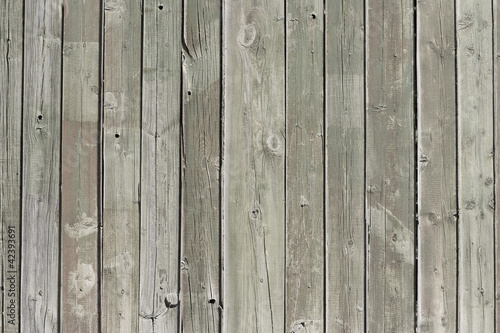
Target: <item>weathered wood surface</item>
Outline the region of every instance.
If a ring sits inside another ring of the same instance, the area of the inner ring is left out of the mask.
[[[66,2],[64,7],[63,64],[62,108],[61,171],[61,294],[60,314],[61,332],[98,332],[98,326],[98,227],[100,190],[99,179],[99,147],[100,143],[99,120],[100,108],[99,97],[100,65],[99,61],[100,43],[100,8],[99,1],[85,1],[72,0]]]
[[[221,325],[221,315],[223,304],[220,296],[221,276],[221,245],[220,180],[221,148],[220,141],[221,105],[221,22],[222,6],[221,1],[188,0],[184,2],[183,21],[182,106],[182,199],[181,284],[181,329],[185,332],[219,332]]]
[[[324,266],[325,255],[324,250],[324,116],[324,54],[323,50],[324,26],[323,2],[316,0],[306,1],[287,1],[285,17],[286,23],[286,178],[286,299],[285,327],[286,331],[297,332],[304,329],[308,332],[322,332],[324,328],[325,271]]]
[[[457,229],[458,216],[457,197],[456,134],[455,75],[455,42],[454,1],[445,1],[437,2],[425,0],[417,2],[417,90],[418,148],[417,152],[418,174],[418,301],[417,323],[419,332],[455,332],[457,328],[456,322],[457,304]]]
[[[326,160],[325,164],[326,212],[326,245],[327,288],[326,331],[360,332],[364,331],[365,305],[365,264],[364,173],[364,37],[364,2],[356,0],[326,2],[326,55],[325,60],[326,72]]]
[[[22,153],[21,142],[22,124],[23,50],[23,3],[14,0],[0,2],[0,91],[1,95],[0,100],[0,177],[1,181],[0,198],[0,211],[1,227],[0,246],[2,254],[0,269],[0,278],[2,282],[2,296],[0,300],[0,305],[2,309],[2,317],[0,321],[0,332],[19,332],[20,277],[21,193],[21,167]]]
[[[58,332],[60,323],[59,308],[59,272],[60,250],[59,238],[60,230],[60,130],[61,112],[62,22],[62,4],[57,1],[34,0],[25,2],[24,15],[24,74],[22,148],[23,163],[22,168],[22,194],[21,271],[20,332]]]
[[[495,222],[494,226],[495,234],[495,324],[495,332],[500,333],[500,260],[497,259],[500,258],[500,182],[496,179],[499,174],[500,176],[500,155],[498,152],[498,147],[500,147],[500,77],[500,7],[496,0],[493,4],[493,25],[494,29],[493,34],[493,61],[494,75],[493,79],[494,99],[493,119],[494,123],[494,145],[497,151],[493,153],[495,158],[494,163],[495,167],[494,172],[495,176],[494,189],[495,196],[494,201],[495,213]]]
[[[494,316],[495,295],[494,252],[494,190],[493,91],[492,2],[456,0],[457,73],[458,161],[458,194],[459,216],[458,247],[458,311],[459,321],[458,329],[462,332],[493,332],[495,327]]]
[[[284,38],[284,3],[280,1],[257,1],[227,1],[224,13],[225,17],[224,23],[225,63],[224,70],[225,82],[224,173],[224,240],[225,283],[224,320],[226,332],[285,332],[284,322],[285,218],[284,190],[285,116],[284,73],[285,69]]]
[[[179,241],[180,225],[179,221],[180,199],[180,155],[181,87],[179,83],[181,72],[182,5],[179,1],[165,3],[149,0],[144,2],[143,40],[142,109],[141,184],[140,294],[139,307],[140,314],[139,332],[178,332],[179,304],[178,300],[179,284]]]
[[[405,0],[400,2],[367,0],[366,20],[366,173],[367,255],[367,329],[371,332],[410,332],[414,330],[415,279],[414,234],[415,187],[414,138],[414,87],[413,2]]]
[[[140,1],[130,0],[106,1],[104,5],[104,72],[103,139],[103,210],[102,261],[101,314],[102,328],[103,332],[138,332],[139,310],[139,274],[140,208],[141,126],[141,15],[142,9]]]

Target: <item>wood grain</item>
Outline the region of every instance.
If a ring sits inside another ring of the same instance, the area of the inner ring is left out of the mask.
[[[180,178],[180,155],[181,87],[179,83],[181,76],[182,5],[180,1],[170,2],[162,2],[147,0],[144,4],[143,61],[142,110],[141,183],[141,196],[140,301],[139,309],[140,313],[139,332],[179,332],[179,305],[178,298],[179,288]]]
[[[455,332],[457,328],[457,242],[457,184],[456,171],[457,145],[456,141],[455,68],[455,42],[454,1],[435,2],[426,0],[417,3],[417,55],[418,115],[418,222],[418,301],[417,324],[420,332]]]
[[[182,104],[182,214],[181,269],[181,329],[185,332],[219,332],[221,313],[223,306],[220,296],[221,274],[221,247],[220,230],[221,226],[220,201],[220,168],[221,76],[221,1],[188,0],[184,2],[183,15],[184,21],[183,25]]]
[[[493,32],[493,56],[494,60],[493,64],[494,72],[493,82],[494,104],[493,114],[494,126],[494,147],[500,147],[500,125],[499,121],[500,99],[500,30],[500,7],[496,1],[493,4],[493,27],[495,28]],[[500,202],[500,181],[497,179],[500,174],[500,154],[496,151],[494,160],[495,184],[494,192],[495,196],[494,200],[495,206],[495,222],[494,226],[495,234],[495,332],[500,333],[500,259],[500,228],[500,204],[496,204]]]
[[[323,332],[324,328],[325,261],[324,244],[324,85],[324,56],[323,52],[324,32],[323,1],[309,0],[307,1],[287,1],[285,18],[287,30],[286,45],[286,220],[286,302],[285,324],[287,331],[295,332],[304,329],[308,332]]]
[[[2,283],[2,296],[0,300],[0,305],[2,309],[2,318],[0,322],[0,332],[19,332],[20,304],[20,279],[21,213],[21,162],[22,156],[21,143],[22,121],[23,33],[23,2],[15,1],[1,1],[0,6],[0,30],[2,34],[0,44],[0,91],[3,95],[0,99],[0,177],[1,181],[0,198],[0,209],[1,229],[0,246],[2,254],[0,269],[0,276]]]
[[[82,2],[77,0],[66,1],[64,9],[63,67],[62,131],[61,154],[62,163],[61,208],[61,301],[60,319],[62,331],[77,332],[96,332],[98,320],[98,246],[99,190],[99,156],[100,135],[99,131],[100,53],[99,39],[100,33],[100,8],[99,1]]]
[[[326,164],[326,196],[327,288],[327,331],[357,332],[364,332],[365,302],[365,264],[364,181],[364,26],[364,2],[357,0],[342,0],[342,1],[327,3],[326,18],[326,65]]]
[[[103,133],[103,194],[102,293],[101,297],[102,315],[102,332],[137,332],[139,317],[139,273],[140,207],[141,109],[141,15],[142,7],[139,1],[129,0],[109,1],[104,2],[104,88]]]
[[[494,317],[495,292],[494,279],[494,186],[493,95],[492,2],[487,2],[458,0],[456,4],[457,70],[458,159],[458,189],[459,219],[458,258],[459,265],[458,284],[458,310],[459,320],[458,327],[459,331],[494,332]]]
[[[410,332],[414,330],[415,322],[415,303],[414,210],[415,206],[414,185],[415,181],[414,144],[414,87],[413,2],[407,0],[399,2],[369,0],[366,4],[367,11],[366,52],[366,215],[368,225],[367,236],[367,330],[375,332]]]
[[[285,121],[284,74],[285,65],[284,50],[284,3],[280,1],[234,1],[226,4],[224,25],[225,57],[225,120],[224,185],[225,209],[224,213],[225,313],[225,332],[284,332],[284,279],[285,261],[284,257],[285,225],[284,185]]]
[[[60,213],[60,160],[61,116],[62,18],[62,4],[57,1],[48,2],[39,0],[25,2],[24,15],[24,63],[23,126],[22,206],[21,293],[21,319],[20,332],[58,332],[60,323],[59,311]]]

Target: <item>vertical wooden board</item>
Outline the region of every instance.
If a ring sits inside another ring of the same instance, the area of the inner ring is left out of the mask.
[[[439,2],[424,0],[417,3],[417,46],[418,132],[418,241],[418,301],[417,324],[420,332],[453,332],[457,330],[456,324],[457,298],[457,229],[456,130],[455,80],[455,39],[454,0],[446,0]]]
[[[57,1],[49,2],[37,0],[25,2],[24,33],[24,65],[23,125],[22,207],[21,290],[21,319],[20,332],[56,332],[59,328],[59,269],[60,177],[60,160],[61,82],[61,65],[62,4]]]
[[[364,173],[364,0],[343,0],[326,3],[326,65],[326,155],[326,192],[327,292],[327,329],[332,332],[340,331],[364,332],[365,306],[364,302],[365,290],[365,272]]]
[[[103,268],[101,301],[102,330],[106,332],[138,332],[139,304],[139,257],[140,221],[139,210],[140,200],[141,84],[141,1],[125,0],[113,1],[109,0],[104,3],[104,100],[103,131],[103,227],[102,261]]]
[[[225,88],[224,98],[225,106],[224,199],[224,229],[225,249],[224,254],[225,332],[284,332],[284,272],[285,268],[284,247],[285,236],[284,173],[285,122],[284,75],[284,3],[280,1],[268,1],[256,0],[227,2],[225,9],[224,33],[225,49]]]
[[[98,159],[100,136],[99,132],[100,50],[99,42],[100,30],[100,8],[99,1],[86,1],[70,0],[65,3],[64,17],[63,56],[63,81],[61,158],[62,162],[61,209],[61,306],[60,314],[61,330],[72,332],[98,332],[97,322],[98,308],[98,230],[99,164]]]
[[[323,1],[314,0],[302,1],[287,1],[286,14],[287,35],[286,42],[286,201],[286,306],[285,323],[287,331],[296,332],[303,329],[307,332],[323,332],[324,328],[325,257],[324,244],[324,95],[324,13]]]
[[[406,0],[400,2],[368,0],[366,4],[367,33],[366,38],[366,190],[367,238],[367,329],[371,332],[410,332],[414,330],[415,319],[414,214],[414,169],[414,83],[413,2]]]
[[[220,328],[220,313],[223,305],[220,299],[220,176],[219,170],[220,162],[221,80],[221,1],[185,0],[183,11],[184,18],[182,79],[183,83],[182,140],[182,190],[181,291],[181,329],[185,332],[218,332]]]
[[[2,310],[2,319],[0,319],[0,332],[19,332],[20,261],[21,201],[21,155],[22,91],[23,63],[23,3],[15,0],[3,1],[0,5],[0,31],[2,31],[0,45],[0,91],[2,95],[0,102],[0,177],[1,181],[0,198],[0,209],[1,229],[0,246],[2,253],[1,259],[0,274],[2,289],[2,296],[0,300],[0,306]]]
[[[493,89],[492,2],[458,0],[456,8],[457,69],[458,141],[458,184],[459,222],[458,257],[459,265],[458,288],[459,331],[490,332],[494,331],[494,306],[495,302],[494,271],[494,211],[493,118]]]
[[[494,146],[497,150],[500,146],[500,125],[499,121],[500,99],[500,18],[500,7],[495,0],[493,3],[493,27],[495,28],[493,32],[493,37],[494,75],[493,87],[494,99]],[[498,178],[500,174],[500,155],[498,152],[494,152],[495,160],[494,162],[495,166],[495,178],[494,182],[495,186],[494,192],[495,194],[494,202],[495,212],[495,266],[495,332],[500,333],[500,203],[500,189],[500,182]]]
[[[141,153],[142,157],[141,178],[141,213],[140,302],[139,309],[140,313],[139,332],[177,332],[179,313],[178,301],[179,281],[179,253],[180,169],[180,157],[181,61],[182,1],[166,2],[155,0],[149,0],[144,3],[143,41],[142,142]]]

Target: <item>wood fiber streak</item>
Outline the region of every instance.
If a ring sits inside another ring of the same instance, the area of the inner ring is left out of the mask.
[[[285,122],[284,73],[285,68],[284,47],[284,3],[280,1],[227,1],[225,9],[224,35],[225,45],[225,138],[224,167],[225,209],[224,213],[225,265],[225,332],[281,332],[285,331],[284,318],[284,282],[285,260],[284,256],[285,222],[284,184]]]
[[[143,62],[142,119],[141,209],[140,290],[140,321],[139,332],[178,332],[179,304],[178,298],[179,282],[180,182],[180,133],[181,87],[179,83],[181,74],[182,1],[161,2],[149,0],[144,2]]]
[[[437,2],[425,0],[417,2],[417,39],[418,131],[418,233],[418,301],[417,324],[420,332],[455,332],[457,328],[457,297],[456,293],[457,283],[457,220],[456,137],[455,72],[455,43],[454,0],[445,0]]]
[[[494,75],[493,87],[494,99],[494,147],[498,150],[500,146],[500,92],[500,11],[500,7],[495,0],[493,3],[493,25],[494,29],[493,33],[494,41],[493,39]],[[498,178],[500,175],[500,153],[495,153],[495,158],[494,162],[495,166],[494,170],[495,174],[494,189],[495,197],[494,201],[495,205],[495,226],[494,224],[495,232],[495,332],[500,333],[500,204],[495,204],[500,202],[500,182]]]
[[[458,158],[458,192],[459,216],[458,261],[459,265],[458,284],[458,312],[459,318],[458,329],[462,332],[493,332],[495,324],[494,319],[495,306],[494,263],[494,163],[493,88],[492,2],[458,0],[456,4],[457,70]]]
[[[365,291],[364,280],[365,274],[364,191],[364,4],[362,0],[344,0],[327,3],[326,18],[326,146],[326,200],[327,284],[327,326],[328,331],[357,332],[364,332],[365,303]]]
[[[367,24],[366,41],[366,179],[367,259],[367,330],[371,332],[410,332],[414,330],[415,320],[414,214],[415,198],[414,193],[415,173],[414,156],[414,70],[413,1],[375,1],[369,0],[366,4],[366,18]]]
[[[59,310],[59,270],[60,254],[59,250],[60,218],[60,162],[61,114],[61,84],[62,4],[57,1],[34,0],[25,2],[24,33],[24,81],[23,104],[23,126],[22,207],[22,245],[21,254],[23,258],[21,265],[21,332],[58,332],[60,323]]]
[[[286,137],[286,318],[285,327],[287,332],[298,332],[302,330],[309,332],[324,332],[324,309],[325,279],[324,262],[325,258],[324,247],[324,77],[324,14],[323,1],[314,0],[300,1],[287,1],[286,12]]]
[[[223,306],[220,294],[221,276],[220,225],[221,220],[220,207],[220,177],[221,67],[221,1],[185,0],[183,11],[183,26],[182,101],[183,105],[182,134],[182,229],[181,252],[181,331],[186,332],[219,332],[221,313]]]
[[[142,8],[139,0],[125,0],[113,1],[109,0],[104,3],[104,85],[103,126],[103,217],[102,270],[101,319],[103,332],[137,332],[139,317],[139,276],[140,208],[141,108],[141,17]]]
[[[98,228],[99,158],[99,99],[100,83],[99,54],[100,8],[99,1],[86,1],[72,0],[65,3],[64,17],[63,56],[63,79],[61,165],[62,175],[61,198],[61,306],[60,312],[61,330],[65,332],[97,332],[98,314]]]
[[[0,195],[0,217],[1,221],[0,232],[0,247],[2,254],[0,269],[0,276],[2,288],[2,296],[0,300],[0,306],[3,310],[0,322],[0,332],[19,332],[20,253],[21,211],[21,160],[22,152],[21,147],[22,107],[23,47],[23,2],[14,0],[0,2],[0,29],[1,33],[0,42],[0,92],[4,95],[0,99],[0,178],[1,182]]]

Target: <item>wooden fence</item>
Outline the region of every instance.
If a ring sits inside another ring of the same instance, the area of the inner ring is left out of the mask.
[[[500,7],[495,0],[170,0],[2,0],[0,4],[0,132],[1,220],[2,332],[415,332],[500,332],[500,235],[500,205],[494,206],[500,192],[500,161],[493,148],[500,143],[500,123],[497,118],[500,92]]]

